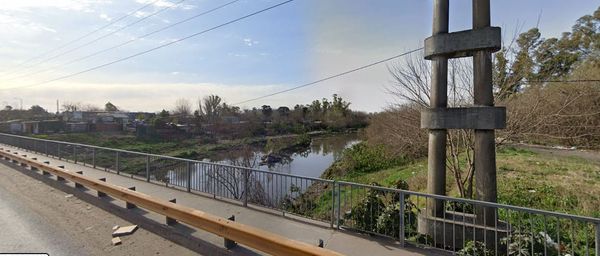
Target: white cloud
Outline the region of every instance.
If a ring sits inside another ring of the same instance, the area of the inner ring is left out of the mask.
[[[260,43],[259,42],[259,41],[254,40],[250,38],[246,38],[244,39],[243,40],[244,44],[246,44],[248,46],[252,46]]]
[[[0,35],[4,37],[11,38],[18,36],[26,36],[39,33],[40,32],[49,32],[56,33],[56,30],[43,24],[32,21],[24,18],[20,18],[16,16],[0,14]]]
[[[135,17],[140,18],[141,18],[149,14],[151,12],[138,11],[137,10],[134,14]]]
[[[55,109],[56,99],[61,102],[70,101],[87,103],[101,106],[110,101],[128,110],[135,111],[158,111],[162,109],[171,109],[178,98],[186,98],[194,101],[198,98],[211,94],[221,95],[227,103],[233,103],[264,95],[271,92],[283,89],[281,85],[233,85],[210,83],[184,83],[162,84],[111,84],[58,82],[53,84],[10,91],[0,91],[0,98],[11,98],[16,95],[21,98],[27,99],[24,103],[24,108],[38,103],[45,108]],[[257,105],[262,102],[248,103],[249,107]]]
[[[33,9],[44,8],[54,8],[62,10],[66,10],[81,11],[88,12],[93,11],[92,5],[100,3],[107,3],[107,1],[101,0],[86,0],[82,1],[72,0],[51,0],[53,1],[45,0],[19,0],[17,1],[2,1],[2,4],[0,4],[0,10],[5,11],[21,11],[28,12]]]
[[[106,13],[103,13],[99,15],[100,18],[107,21],[111,21],[113,19],[109,17]]]
[[[168,1],[164,0],[160,0],[155,2],[153,1],[155,0],[136,0],[137,3],[144,4],[148,4],[153,2],[155,3],[151,4],[155,7],[161,8],[163,7],[167,7],[171,6],[176,5],[176,2]],[[190,10],[196,8],[196,6],[195,5],[187,4],[179,4],[178,6],[177,4],[177,8],[185,10]]]

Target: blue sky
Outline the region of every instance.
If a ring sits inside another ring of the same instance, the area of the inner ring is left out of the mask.
[[[76,72],[145,50],[170,41],[220,24],[279,2],[274,0],[243,0],[200,18],[89,59],[66,66],[60,64],[118,44],[228,2],[212,0],[187,0],[135,25],[88,46],[55,59],[29,68],[15,66],[23,61],[60,46],[154,0],[22,0],[3,2],[0,6],[0,68],[6,72],[0,73],[0,102],[16,105],[17,98],[23,98],[25,107],[35,104],[54,110],[56,100],[101,105],[108,100],[128,110],[156,111],[162,109],[171,109],[176,99],[184,97],[192,101],[209,94],[219,94],[231,103],[266,94],[308,82],[412,49],[420,47],[424,38],[430,35],[432,0],[379,0],[375,1],[319,0],[298,0],[248,19],[144,55],[98,70],[60,81],[23,89],[7,89],[33,84]],[[552,37],[570,29],[576,19],[595,10],[600,4],[599,0],[494,0],[492,4],[492,25],[503,27],[505,38],[510,37],[519,26],[524,30],[535,26],[540,15],[539,25],[544,37]],[[352,108],[376,112],[395,100],[384,92],[390,80],[385,64],[377,67],[311,87],[245,104],[243,108],[268,104],[275,106],[304,103],[336,93],[354,103]],[[160,0],[147,8],[110,27],[48,56],[52,56],[98,37],[181,0]],[[471,25],[471,0],[451,1],[451,31],[468,29]],[[59,68],[37,74],[13,79],[18,76],[55,67]]]

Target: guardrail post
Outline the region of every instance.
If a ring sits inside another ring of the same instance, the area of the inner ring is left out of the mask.
[[[73,159],[74,163],[77,163],[77,146],[73,146]]]
[[[146,181],[149,182],[150,182],[150,156],[148,155],[146,155]]]
[[[237,244],[235,241],[225,238],[224,239],[224,247],[229,250],[235,248]],[[232,216],[228,218],[228,220],[233,221],[235,221],[235,215],[232,215]]]
[[[75,188],[84,188],[84,187],[83,185],[79,183],[75,183]],[[82,175],[83,175],[83,171],[78,171],[75,173]]]
[[[167,215],[166,220],[166,224],[170,226],[173,225],[175,225],[177,222],[177,220],[169,217]],[[174,199],[169,200],[170,203],[176,204],[176,198],[172,198]]]
[[[64,181],[66,180],[62,177],[58,175],[56,175],[56,180],[59,181]],[[58,166],[58,167],[63,169],[66,167],[63,165],[62,166]]]
[[[138,207],[134,204],[126,201],[126,209],[133,209]],[[134,185],[133,187],[129,187],[128,189],[134,191],[136,191],[136,187]]]
[[[335,189],[337,181],[336,183],[335,179],[332,183],[331,194],[332,203],[331,216],[330,227],[332,228],[334,227],[335,215]]]
[[[97,197],[105,197],[107,196],[106,193],[102,192],[98,190],[97,193]],[[106,178],[100,178],[99,180],[103,182],[106,182]]]
[[[404,224],[405,220],[404,216],[405,210],[405,197],[404,192],[400,191],[399,193],[399,197],[400,203],[399,201],[400,206],[399,213],[399,239],[401,247],[405,247],[405,234],[404,230],[405,226]]]
[[[48,141],[44,141],[45,143],[44,142],[45,146],[45,153],[47,157],[48,155]]]
[[[120,174],[119,161],[119,151],[117,151],[116,154],[116,158],[115,169],[117,174]]]
[[[248,202],[249,184],[248,185],[249,181],[250,170],[246,169],[241,169],[243,170],[244,178],[244,187],[243,206],[246,207],[247,207]]]
[[[60,147],[60,143],[57,143],[57,156],[59,160],[61,160]]]
[[[192,169],[191,166],[192,166],[190,161],[188,161],[186,162],[187,174],[187,191],[190,192],[191,190],[191,173]]]
[[[94,148],[92,148],[92,163],[94,170],[96,167],[96,149]]]

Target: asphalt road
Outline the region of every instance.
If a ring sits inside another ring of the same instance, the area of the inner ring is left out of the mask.
[[[181,255],[195,255],[192,251],[177,245],[154,234],[142,229],[130,236],[122,237],[123,244],[116,246],[111,245],[112,226],[117,225],[125,226],[131,224],[111,214],[84,202],[61,191],[56,190],[3,164],[0,164],[0,252],[7,253],[48,253],[52,255]]]

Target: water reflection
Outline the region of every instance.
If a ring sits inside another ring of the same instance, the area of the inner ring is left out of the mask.
[[[259,169],[269,171],[311,177],[319,177],[333,162],[341,157],[343,150],[361,141],[356,134],[345,134],[341,135],[337,135],[313,138],[310,146],[297,152],[292,152],[288,157],[284,157],[282,161],[268,166],[267,165],[259,166],[260,158],[266,154],[263,147],[250,147],[211,159],[211,161],[216,162]]]
[[[300,178],[286,175],[289,174],[310,177],[319,177],[335,160],[340,158],[344,149],[352,146],[360,141],[355,134],[333,136],[314,138],[309,147],[298,152],[293,152],[283,161],[270,166],[259,165],[262,156],[266,153],[263,148],[247,146],[219,158],[211,159],[213,162],[258,169],[265,172],[245,171],[239,168],[222,166],[210,164],[193,164],[190,168],[192,172],[188,175],[186,166],[176,163],[161,163],[155,162],[153,166],[161,166],[160,170],[166,170],[166,176],[153,171],[153,175],[166,177],[170,183],[177,186],[186,187],[189,179],[191,189],[221,197],[239,200],[247,198],[248,202],[272,208],[280,209],[304,192],[315,182],[322,182],[308,178]],[[170,161],[166,159],[159,162]]]

